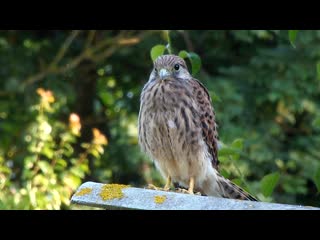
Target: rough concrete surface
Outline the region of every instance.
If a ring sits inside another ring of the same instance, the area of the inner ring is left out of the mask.
[[[113,184],[110,184],[110,192],[108,192],[109,200],[103,200],[102,190],[106,184],[91,182],[86,182],[79,187],[76,193],[72,196],[71,201],[74,204],[110,209],[130,209],[153,210],[320,210],[319,208],[308,206],[292,205],[272,203],[258,202],[245,201],[221,198],[194,195],[172,192],[159,191],[147,189],[130,187],[121,188],[116,187],[114,191],[120,191],[121,196],[119,199],[119,194],[112,194]]]

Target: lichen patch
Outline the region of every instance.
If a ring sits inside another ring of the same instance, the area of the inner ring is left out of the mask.
[[[129,185],[117,184],[104,184],[101,189],[100,196],[104,201],[109,200],[116,199],[116,198],[120,199],[124,197],[124,195],[122,191],[122,189],[129,187]]]
[[[92,192],[92,188],[83,188],[74,195],[79,196],[81,196],[89,194]]]
[[[166,201],[166,196],[164,195],[162,196],[155,196],[154,198],[154,202],[158,204],[160,204],[164,203],[165,199]]]

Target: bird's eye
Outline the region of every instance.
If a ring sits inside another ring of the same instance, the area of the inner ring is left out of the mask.
[[[179,64],[175,64],[174,67],[175,70],[178,71],[180,67],[180,65]]]
[[[154,68],[155,73],[157,73],[158,72],[156,68]]]

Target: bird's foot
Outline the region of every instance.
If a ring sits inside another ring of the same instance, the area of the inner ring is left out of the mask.
[[[193,195],[197,195],[201,196],[202,195],[201,192],[195,192],[182,188],[178,188],[177,187],[176,192],[181,193],[189,194]]]
[[[158,190],[163,191],[168,191],[170,190],[171,182],[171,176],[168,176],[167,179],[165,186],[162,188],[157,187],[152,184],[148,184],[148,189]]]
[[[199,192],[195,192],[182,188],[178,188],[177,187],[176,192],[181,193],[189,194],[194,195],[201,195],[201,193]]]
[[[181,193],[192,194],[193,195],[194,194],[193,190],[192,192],[186,189],[182,188],[178,188],[176,191],[176,192]]]
[[[156,186],[152,184],[148,184],[148,187],[147,188],[149,189],[161,191],[169,191],[170,189],[171,188],[164,186],[166,187],[160,188],[162,187],[156,187]]]

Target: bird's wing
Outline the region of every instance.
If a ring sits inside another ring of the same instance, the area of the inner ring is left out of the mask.
[[[211,102],[211,98],[207,90],[201,82],[194,78],[192,82],[193,86],[193,93],[195,97],[195,100],[198,106],[201,124],[203,138],[208,147],[208,151],[212,156],[212,164],[214,168],[218,170],[219,161],[218,160],[218,138],[217,125],[215,121],[215,115],[213,107]]]

